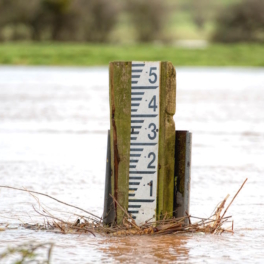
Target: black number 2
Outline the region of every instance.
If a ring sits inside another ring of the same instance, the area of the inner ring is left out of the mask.
[[[157,81],[157,74],[151,71],[157,70],[157,67],[150,67],[150,69],[149,76],[154,76],[154,79],[152,80],[149,78],[149,82],[153,84]]]
[[[148,157],[149,159],[152,155],[152,159],[148,165],[147,168],[155,169],[155,166],[151,164],[155,163],[154,162],[156,158],[156,156],[154,152],[150,152],[148,155]]]

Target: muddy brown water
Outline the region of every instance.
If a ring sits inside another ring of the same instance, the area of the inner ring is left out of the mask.
[[[31,241],[55,243],[52,259],[52,263],[198,263],[263,263],[264,259],[264,87],[264,69],[244,68],[177,68],[177,110],[174,118],[178,130],[190,130],[193,134],[192,171],[190,214],[201,217],[208,217],[217,205],[227,194],[234,195],[244,180],[248,177],[248,181],[227,213],[233,216],[235,233],[218,236],[206,235],[202,233],[183,235],[120,237],[108,238],[99,235],[95,238],[90,235],[64,235],[17,228],[17,224],[22,222],[43,223],[43,218],[36,214],[32,205],[39,209],[38,203],[27,193],[4,189],[0,189],[0,219],[1,227],[8,223],[10,228],[0,233],[0,252],[11,246]],[[109,127],[108,76],[107,68],[21,67],[0,67],[0,184],[29,189],[46,193],[66,202],[76,205],[101,216],[103,208],[106,146],[106,132]],[[82,214],[43,197],[39,199],[46,209],[61,217],[74,220],[67,212]],[[12,263],[13,259],[6,259],[6,263]]]

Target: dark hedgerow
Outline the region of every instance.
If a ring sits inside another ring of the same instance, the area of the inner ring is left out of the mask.
[[[216,20],[216,30],[213,36],[213,41],[218,42],[224,42],[228,43],[237,42],[264,42],[264,0],[242,0],[242,1],[226,8],[220,13]]]

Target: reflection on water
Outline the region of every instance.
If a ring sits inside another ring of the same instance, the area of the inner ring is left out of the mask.
[[[130,262],[141,263],[139,262],[148,263],[160,263],[161,261],[172,262],[179,261],[184,261],[188,260],[188,254],[189,250],[186,246],[187,238],[186,236],[181,236],[170,235],[166,236],[149,236],[133,237],[111,238],[106,241],[103,241],[103,246],[99,248],[105,253],[109,260],[114,260],[120,262],[125,262],[132,263]]]
[[[217,263],[222,262],[245,263],[262,263],[264,256],[262,247],[264,242],[263,198],[264,174],[264,69],[233,69],[179,68],[177,72],[177,110],[174,118],[178,130],[187,129],[193,133],[191,214],[207,218],[215,207],[228,193],[232,195],[236,192],[245,178],[250,178],[228,212],[234,219],[235,235],[212,236],[203,234],[112,238],[98,237],[94,238],[89,235],[64,235],[18,229],[1,232],[0,241],[0,252],[9,246],[34,240],[39,242],[52,241],[56,244],[53,254],[54,263],[130,262],[158,263],[162,262],[197,263]],[[102,214],[103,203],[106,145],[106,132],[109,127],[108,82],[108,68],[46,68],[0,67],[0,166],[1,184],[27,188],[47,193],[69,203],[77,205],[98,215]],[[43,223],[43,219],[37,216],[31,205],[37,203],[32,197],[25,193],[1,189],[0,196],[0,223],[37,222]],[[41,202],[50,210],[54,210],[60,215],[69,216],[66,211],[73,213],[80,213],[41,197]]]

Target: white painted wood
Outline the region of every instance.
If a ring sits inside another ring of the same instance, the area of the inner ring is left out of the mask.
[[[132,62],[131,96],[131,129],[130,152],[129,185],[129,196],[128,211],[139,225],[152,218],[155,217],[156,211],[157,182],[158,160],[159,126],[159,109],[160,73],[160,62]]]

